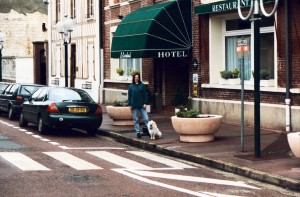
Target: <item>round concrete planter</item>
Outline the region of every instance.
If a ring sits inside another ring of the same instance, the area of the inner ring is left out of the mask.
[[[113,125],[119,126],[130,125],[134,125],[133,120],[132,113],[130,109],[130,107],[124,106],[106,106],[106,110],[108,115],[112,120],[113,118]]]
[[[291,149],[291,150],[295,156],[295,157],[300,158],[300,132],[292,132],[294,133],[289,133],[287,136],[289,145]]]
[[[214,139],[214,135],[219,129],[221,125],[222,120],[222,116],[220,115],[202,114],[197,118],[181,118],[176,116],[172,116],[171,119],[173,127],[175,131],[176,132],[180,134],[180,141],[187,142],[206,142],[213,141]]]

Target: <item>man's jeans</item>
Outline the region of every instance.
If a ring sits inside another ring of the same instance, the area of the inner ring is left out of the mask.
[[[135,131],[136,131],[136,134],[140,133],[139,118],[139,111],[143,119],[144,123],[146,126],[146,128],[149,120],[148,119],[148,115],[146,109],[142,107],[143,108],[136,108],[132,109],[133,118]]]

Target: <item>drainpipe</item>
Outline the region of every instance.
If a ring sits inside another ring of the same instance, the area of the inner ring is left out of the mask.
[[[286,0],[285,3],[285,9],[286,21],[285,19],[286,28],[285,26],[286,32],[286,97],[285,101],[286,105],[286,131],[287,133],[291,131],[291,108],[290,89],[290,46],[289,42],[290,38],[289,25],[289,7],[288,0]]]

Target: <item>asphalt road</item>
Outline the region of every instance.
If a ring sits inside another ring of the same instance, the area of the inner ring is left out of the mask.
[[[47,135],[39,135],[36,126],[30,125],[26,128],[18,128],[18,121],[10,121],[4,116],[0,116],[0,196],[6,197],[33,196],[53,197],[52,196],[68,197],[113,196],[225,196],[300,196],[296,193],[241,177],[196,164],[148,152],[116,142],[111,139],[102,136],[90,137],[84,132],[73,130],[56,130]]]

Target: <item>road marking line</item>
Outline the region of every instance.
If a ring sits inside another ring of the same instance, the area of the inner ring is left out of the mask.
[[[14,126],[13,128],[18,129],[21,127]]]
[[[163,183],[156,181],[151,180],[126,171],[127,170],[121,169],[114,169],[112,170],[121,174],[144,182],[150,184],[169,189],[184,193],[196,196],[205,197],[211,197],[211,195],[208,195],[203,193],[197,192],[182,188],[178,187]]]
[[[213,184],[223,185],[241,187],[253,189],[261,189],[256,187],[248,185],[246,183],[239,181],[220,180],[219,179],[205,178],[200,177],[188,176],[174,174],[170,174],[155,172],[142,171],[134,170],[127,170],[133,173],[137,174],[141,176],[153,177],[158,178],[168,179],[186,181],[193,182],[197,182]]]
[[[28,130],[24,129],[19,129],[19,131],[26,132]]]
[[[24,132],[27,134],[32,135],[34,133],[30,132]]]
[[[65,150],[88,150],[93,149],[108,150],[122,150],[125,148],[113,147],[72,147],[62,146],[58,146],[61,148]]]
[[[50,142],[51,140],[44,138],[39,139],[46,142]]]
[[[55,145],[61,145],[59,143],[55,142],[49,142],[50,144]]]
[[[150,167],[137,162],[120,156],[110,153],[106,151],[87,151],[87,153],[95,156],[102,159],[115,164],[123,167],[129,169],[140,169],[149,170],[154,169]]]
[[[127,151],[127,152],[144,158],[150,160],[167,165],[168,166],[176,168],[196,168],[196,167],[185,164],[184,163],[169,159],[164,157],[158,156],[157,155],[146,152],[140,151]]]
[[[0,155],[1,156],[8,161],[20,169],[26,171],[49,171],[50,169],[44,166],[33,160],[25,155],[21,153],[11,152],[1,152]]]
[[[34,137],[39,139],[42,138],[41,136],[37,135],[31,135]]]
[[[42,152],[45,154],[67,165],[77,170],[93,170],[104,169],[100,167],[86,161],[72,155],[68,153],[64,152]]]

